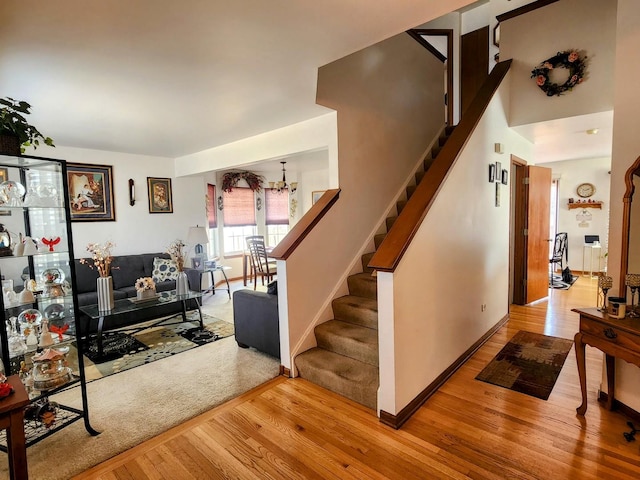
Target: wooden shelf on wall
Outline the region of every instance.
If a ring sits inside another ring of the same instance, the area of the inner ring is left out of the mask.
[[[602,209],[603,202],[601,201],[598,201],[594,202],[590,202],[572,203],[568,203],[568,207],[570,211],[572,209],[585,208],[595,208]]]

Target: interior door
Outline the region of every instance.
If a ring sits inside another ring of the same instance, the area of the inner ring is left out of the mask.
[[[549,245],[548,240],[550,228],[550,197],[552,178],[551,169],[537,166],[526,166],[528,182],[525,183],[526,223],[526,233],[524,237],[524,245],[526,261],[525,280],[525,300],[527,304],[548,296],[549,272]]]

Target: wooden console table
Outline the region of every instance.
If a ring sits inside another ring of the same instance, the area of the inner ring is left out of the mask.
[[[615,384],[615,359],[619,358],[640,367],[640,318],[624,318],[620,319],[612,318],[595,308],[572,309],[580,315],[580,321],[579,332],[574,336],[577,364],[582,396],[582,403],[577,409],[578,415],[584,415],[587,408],[586,370],[585,361],[585,344],[599,349],[605,354],[606,360],[607,387],[608,391],[606,406],[610,411],[613,407]]]
[[[5,398],[0,400],[0,428],[7,430],[7,449],[9,464],[10,479],[23,480],[28,479],[28,474],[26,452],[26,444],[24,426],[24,407],[30,403],[27,393],[18,375],[12,375],[7,378],[7,382],[13,387],[14,393]]]

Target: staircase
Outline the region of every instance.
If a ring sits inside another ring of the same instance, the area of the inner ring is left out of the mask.
[[[295,364],[298,370],[299,376],[372,409],[376,409],[379,377],[377,283],[374,271],[367,266],[375,251],[362,255],[362,273],[351,275],[348,279],[349,295],[334,299],[332,303],[334,318],[315,327],[316,347],[302,353],[295,358]],[[386,229],[388,233],[393,224],[438,154],[454,127],[447,127],[445,131],[424,161],[421,169],[415,174],[416,184],[406,187],[406,200],[399,200],[396,205],[397,215],[386,218]],[[386,233],[375,235],[374,243],[376,250],[385,237]]]

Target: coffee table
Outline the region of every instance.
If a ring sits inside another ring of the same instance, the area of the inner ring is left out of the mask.
[[[96,340],[99,358],[103,355],[102,333],[109,318],[114,318],[120,315],[130,314],[137,311],[156,308],[171,303],[182,302],[182,321],[187,322],[186,312],[187,300],[194,299],[197,306],[199,317],[200,328],[204,328],[202,314],[200,306],[200,300],[203,296],[202,292],[190,291],[186,294],[182,295],[177,295],[175,290],[159,293],[156,298],[140,301],[135,298],[118,299],[114,303],[114,308],[108,311],[100,311],[97,304],[83,306],[79,307],[81,311],[91,318],[98,321],[96,336]],[[146,325],[138,330],[150,328],[164,322],[167,318],[166,314],[156,321],[145,320],[140,322]]]

